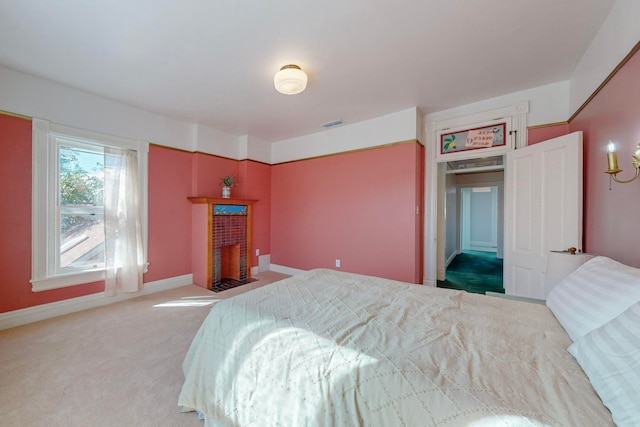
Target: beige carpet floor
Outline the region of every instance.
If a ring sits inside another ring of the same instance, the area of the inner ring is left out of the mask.
[[[232,289],[217,293],[192,285],[148,295],[109,305],[5,330],[0,332],[0,426],[30,427],[35,426],[148,426],[161,427],[202,426],[195,413],[179,413],[177,399],[183,380],[181,364],[192,338],[215,302],[286,277],[280,273],[264,272],[256,276],[257,281]]]

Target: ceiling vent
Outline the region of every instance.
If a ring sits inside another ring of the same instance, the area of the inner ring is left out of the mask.
[[[337,126],[344,124],[344,122],[342,119],[339,119],[332,121],[322,124],[321,126],[325,128],[329,128]]]

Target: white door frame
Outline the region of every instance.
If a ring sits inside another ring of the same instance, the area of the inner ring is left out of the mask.
[[[424,128],[425,138],[425,173],[424,258],[424,271],[423,284],[433,286],[437,285],[437,257],[445,255],[438,252],[438,237],[442,230],[443,224],[439,223],[444,207],[438,201],[442,194],[444,182],[442,178],[444,174],[443,168],[439,168],[436,156],[439,142],[437,136],[438,132],[451,128],[457,128],[465,126],[471,127],[475,124],[511,117],[511,127],[506,133],[505,137],[515,138],[514,147],[519,148],[527,146],[527,117],[529,110],[529,104],[527,100],[504,108],[432,122],[426,123]]]

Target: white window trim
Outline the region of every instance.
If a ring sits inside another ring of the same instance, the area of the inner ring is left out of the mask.
[[[53,255],[51,244],[47,236],[50,217],[54,214],[57,190],[57,184],[49,179],[52,156],[56,155],[54,145],[49,142],[51,134],[98,142],[103,145],[138,150],[139,179],[144,259],[145,266],[147,265],[148,241],[148,159],[149,143],[141,141],[137,141],[51,123],[45,120],[33,118],[32,123],[32,276],[31,281],[32,291],[36,292],[101,281],[105,279],[104,269],[92,269],[62,274],[54,274],[48,270]]]

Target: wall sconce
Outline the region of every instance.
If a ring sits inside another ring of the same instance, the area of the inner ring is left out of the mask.
[[[608,169],[605,173],[609,174],[611,178],[615,181],[619,183],[628,183],[633,181],[637,179],[640,175],[640,143],[632,155],[632,164],[635,169],[635,174],[633,178],[626,180],[621,180],[616,177],[617,173],[622,172],[618,165],[615,143],[610,141],[607,147]]]

